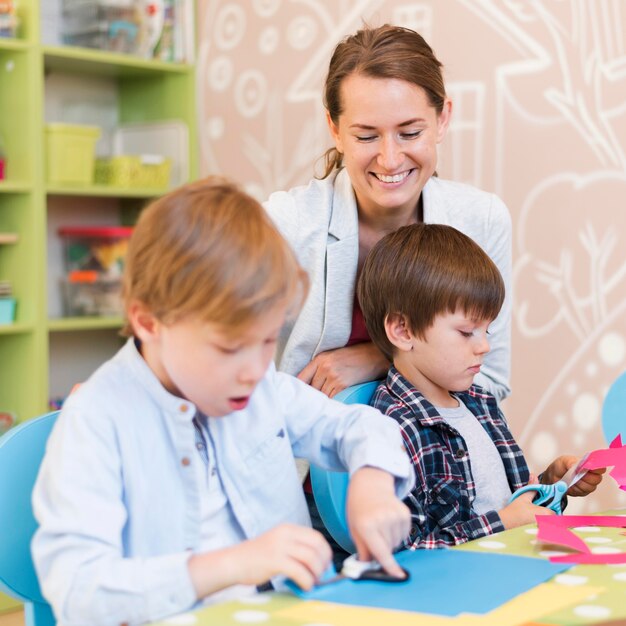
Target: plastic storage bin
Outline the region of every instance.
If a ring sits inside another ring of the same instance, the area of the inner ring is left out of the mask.
[[[100,128],[93,126],[74,125],[59,123],[53,123],[46,126],[47,153],[47,179],[49,183],[87,186],[93,183],[94,175],[95,145],[101,134]]]
[[[0,325],[4,325],[11,324],[15,321],[16,305],[16,299],[13,297],[0,297]]]
[[[62,282],[65,316],[114,316],[122,314],[123,308],[121,297],[121,280],[129,236],[133,233],[131,227],[67,227],[59,229],[59,235],[64,239],[65,261],[67,273]]]
[[[142,4],[136,0],[63,0],[63,40],[65,44],[111,51],[127,53],[138,53],[140,48],[142,19]]]
[[[169,185],[171,165],[171,159],[153,155],[129,156],[122,155],[104,159],[96,159],[95,166],[95,183],[122,188],[149,188],[157,190],[166,190]]]

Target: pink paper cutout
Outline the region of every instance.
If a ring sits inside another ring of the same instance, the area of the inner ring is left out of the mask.
[[[573,515],[553,516],[537,515],[536,519],[538,527],[538,540],[547,543],[559,545],[578,551],[572,554],[552,556],[548,560],[557,563],[605,564],[617,564],[626,563],[626,553],[612,554],[593,554],[583,540],[573,533],[570,529],[580,526],[605,527],[620,528],[626,527],[626,516],[619,516]]]
[[[622,445],[620,434],[610,443],[609,448],[592,451],[587,457],[582,467],[589,470],[611,467],[614,468],[608,473],[617,483],[620,489],[626,491],[626,445]]]

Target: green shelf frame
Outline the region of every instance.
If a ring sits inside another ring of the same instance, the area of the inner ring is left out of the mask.
[[[46,180],[45,155],[45,79],[49,72],[116,82],[118,123],[151,122],[175,119],[185,121],[189,130],[189,161],[190,179],[197,177],[198,165],[195,89],[195,68],[192,64],[170,63],[117,53],[73,47],[43,45],[40,33],[40,8],[46,0],[20,0],[20,29],[17,38],[0,38],[0,133],[7,156],[7,179],[0,182],[0,232],[15,232],[20,236],[16,244],[0,246],[0,280],[10,280],[17,302],[17,320],[12,324],[0,326],[0,361],[4,365],[0,380],[0,409],[15,412],[20,422],[45,412],[48,406],[50,373],[55,364],[51,362],[51,338],[59,333],[113,331],[123,326],[122,317],[74,317],[49,319],[47,296],[48,264],[48,203],[63,204],[62,197],[106,198],[99,211],[110,205],[116,220],[125,224],[132,223],[146,202],[165,193],[164,189],[125,189],[96,185],[81,187],[48,184]],[[83,215],[76,209],[77,222]],[[62,358],[73,358],[65,353]]]
[[[124,323],[123,317],[67,317],[65,318],[57,318],[48,320],[48,330],[51,332],[65,332],[90,330],[111,329],[121,328]]]
[[[169,190],[144,188],[119,188],[101,185],[94,185],[85,187],[55,186],[49,185],[46,190],[48,195],[69,196],[94,197],[106,197],[150,199],[164,194]]]

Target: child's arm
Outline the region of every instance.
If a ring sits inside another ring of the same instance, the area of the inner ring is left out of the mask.
[[[358,470],[351,478],[348,490],[346,510],[350,532],[361,560],[376,559],[387,572],[398,577],[403,577],[402,569],[398,565],[392,555],[393,548],[397,547],[409,533],[410,515],[408,508],[396,498],[394,491],[394,481],[391,475],[377,468],[365,467]]]
[[[236,584],[259,585],[278,575],[286,576],[292,580],[302,589],[309,590],[329,566],[332,556],[332,551],[322,534],[310,528],[289,524],[283,524],[254,539],[245,541],[231,547],[201,554],[193,555],[189,560],[189,571],[198,599],[203,598],[217,591]]]

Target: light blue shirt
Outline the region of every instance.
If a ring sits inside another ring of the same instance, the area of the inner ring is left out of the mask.
[[[40,526],[33,540],[32,553],[44,596],[50,601],[59,623],[67,625],[141,623],[189,609],[197,601],[186,564],[191,554],[199,550],[202,537],[200,491],[204,487],[193,464],[204,463],[197,450],[193,420],[196,406],[166,391],[130,341],[68,399],[51,435],[33,495],[34,514]],[[381,468],[396,477],[397,496],[404,497],[412,487],[413,478],[397,424],[369,406],[340,404],[271,366],[254,392],[246,409],[208,420],[217,466],[235,520],[246,538],[254,538],[282,522],[311,525],[293,455],[330,469],[349,469],[351,474],[365,465]],[[232,535],[232,529],[224,529],[225,536]]]

